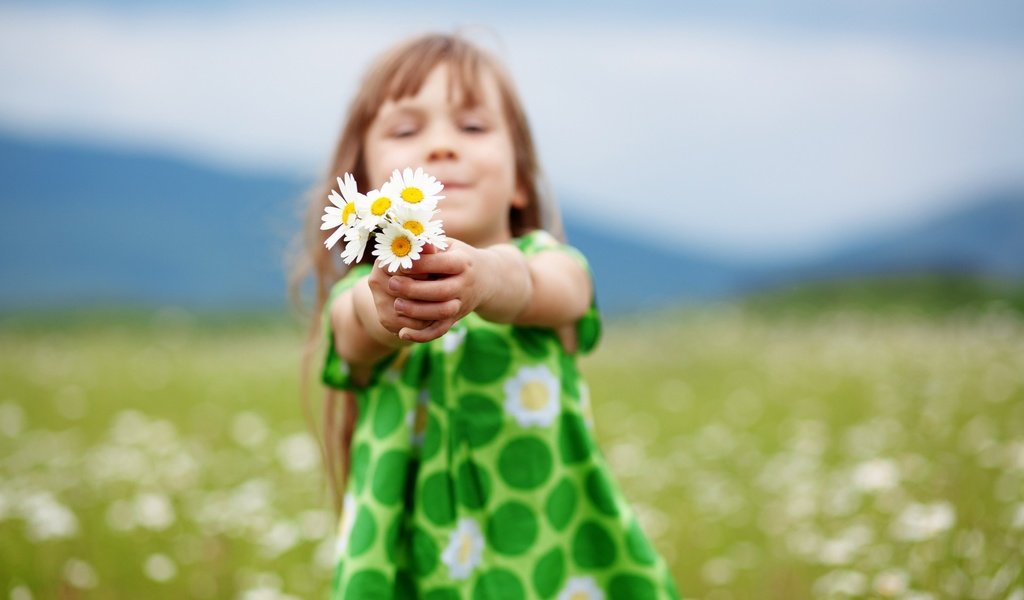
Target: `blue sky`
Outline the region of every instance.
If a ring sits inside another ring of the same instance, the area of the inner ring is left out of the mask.
[[[359,76],[376,53],[411,33],[462,26],[501,57],[512,72],[533,123],[545,169],[564,206],[593,220],[615,225],[660,244],[697,246],[740,257],[783,257],[814,252],[862,232],[912,220],[958,202],[985,187],[1024,180],[1024,3],[882,2],[812,2],[630,3],[517,3],[516,11],[458,2],[389,4],[389,8],[314,2],[285,6],[268,2],[170,3],[8,3],[0,4],[0,128],[17,133],[161,150],[229,167],[314,175],[322,170]]]

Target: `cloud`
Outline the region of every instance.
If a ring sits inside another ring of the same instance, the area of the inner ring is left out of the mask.
[[[666,245],[689,242],[743,254],[798,252],[820,247],[859,228],[909,217],[955,198],[955,193],[1024,174],[1024,51],[1018,46],[761,28],[695,22],[632,21],[627,29],[612,21],[574,19],[568,15],[539,22],[509,19],[478,36],[508,63],[530,113],[545,167],[564,204],[604,222],[621,221],[634,231],[649,230]],[[238,10],[207,14],[156,12],[131,13],[1,8],[0,25],[0,124],[27,133],[77,137],[172,150],[239,167],[317,174],[324,167],[358,78],[372,57],[402,36],[431,27],[450,28],[446,18],[388,17],[383,13],[309,9],[295,14]]]

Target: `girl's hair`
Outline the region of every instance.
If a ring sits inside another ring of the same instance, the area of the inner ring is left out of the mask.
[[[293,246],[299,249],[289,276],[289,296],[301,308],[300,287],[311,272],[315,280],[315,296],[302,363],[302,395],[307,421],[312,429],[316,430],[308,399],[308,383],[311,360],[321,350],[321,317],[331,286],[349,270],[334,253],[325,250],[324,241],[330,232],[320,230],[321,216],[329,194],[339,176],[348,171],[364,187],[368,181],[365,165],[364,148],[367,131],[385,102],[417,94],[426,78],[437,65],[449,66],[449,96],[456,92],[464,105],[473,106],[481,102],[483,74],[489,73],[496,82],[514,150],[516,182],[526,195],[525,208],[512,208],[510,214],[511,235],[517,236],[542,227],[560,238],[564,238],[557,212],[543,182],[532,137],[525,114],[507,74],[494,57],[458,35],[429,34],[408,40],[382,55],[370,68],[349,108],[346,120],[325,178],[309,192],[301,233]],[[352,394],[327,390],[323,408],[323,437],[320,441],[335,511],[339,511],[348,473],[351,437],[356,417],[356,403]]]

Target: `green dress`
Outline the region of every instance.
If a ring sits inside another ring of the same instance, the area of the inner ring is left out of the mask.
[[[357,387],[349,380],[347,367],[329,344],[322,380],[329,386],[354,391],[359,409],[352,442],[351,468],[340,521],[332,599],[357,600],[421,598],[425,600],[638,599],[679,598],[669,571],[647,538],[613,478],[593,436],[587,387],[578,374],[575,357],[565,352],[553,329],[491,323],[473,313],[463,318],[443,337],[399,352],[379,362],[367,387]],[[541,230],[514,240],[526,255],[553,249],[569,253],[587,266],[582,254]],[[576,326],[580,352],[592,351],[600,335],[600,321],[594,304]],[[332,298],[369,273],[370,265],[356,266],[332,288]]]

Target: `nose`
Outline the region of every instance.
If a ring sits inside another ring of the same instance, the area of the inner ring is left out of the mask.
[[[428,139],[428,151],[427,158],[428,162],[447,160],[454,160],[458,158],[458,154],[456,146],[456,135],[446,123],[437,123],[431,129],[431,134]]]
[[[428,161],[448,160],[452,160],[456,158],[456,154],[453,148],[446,144],[439,145],[435,145],[428,154]]]

